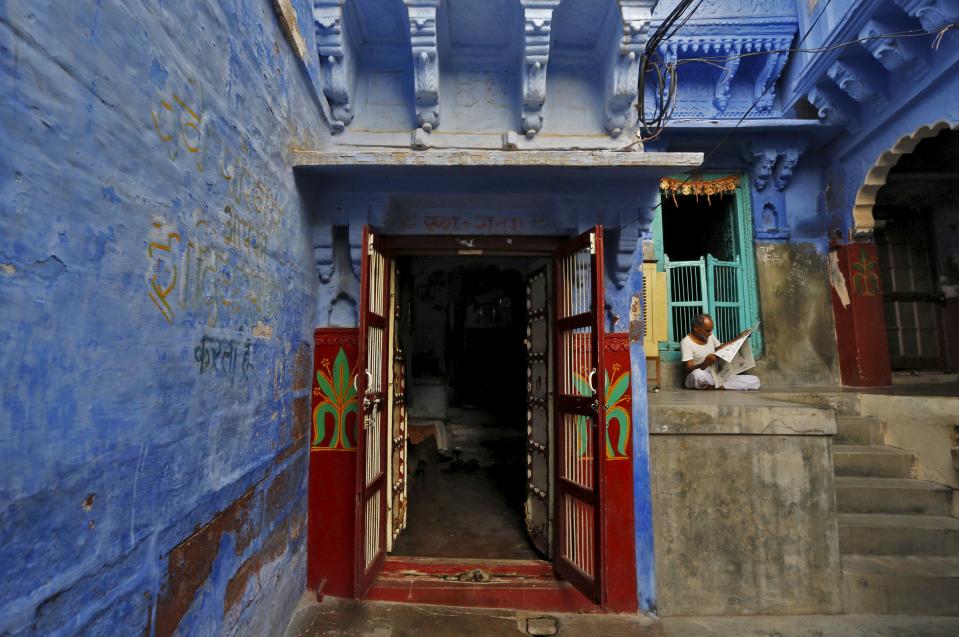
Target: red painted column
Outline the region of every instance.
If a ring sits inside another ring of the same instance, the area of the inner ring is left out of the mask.
[[[629,342],[627,333],[607,333],[605,337],[604,360],[604,377],[606,392],[606,426],[604,462],[605,510],[603,536],[604,565],[603,582],[607,609],[616,612],[636,612],[638,607],[636,565],[636,545],[634,525],[632,434],[632,410]]]
[[[841,380],[844,385],[861,387],[891,385],[891,370],[884,316],[883,298],[880,284],[878,254],[875,244],[855,243],[832,248],[837,253],[839,270],[843,275],[848,296],[848,305],[833,288],[832,297],[836,328]]]
[[[308,543],[307,587],[313,590],[321,589],[323,594],[345,597],[353,596],[354,564],[354,540],[356,460],[356,427],[359,420],[359,408],[355,387],[358,346],[358,330],[354,328],[323,328],[315,330],[314,367],[312,401],[312,434],[310,456],[308,498]]]

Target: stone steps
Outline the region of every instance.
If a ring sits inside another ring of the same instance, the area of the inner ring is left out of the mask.
[[[951,512],[951,489],[931,482],[909,479],[864,477],[836,477],[836,487],[837,509],[839,513],[881,513],[915,515],[949,516]]]
[[[898,556],[882,555],[843,555],[841,559],[843,576],[842,593],[845,612],[851,614],[894,614],[959,616],[959,557]]]
[[[843,445],[833,445],[833,456],[836,476],[880,477],[891,478],[912,478],[914,473],[915,453],[887,446]]]
[[[959,519],[951,517],[927,515],[859,514],[843,513],[838,515],[838,524],[840,552],[844,554],[875,555],[918,555],[959,557]]]
[[[878,418],[872,417],[836,415],[837,426],[837,434],[834,438],[834,444],[876,446],[884,444],[884,435],[882,423]]]

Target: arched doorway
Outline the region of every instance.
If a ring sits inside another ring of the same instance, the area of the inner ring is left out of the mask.
[[[883,296],[883,308],[890,361],[893,370],[926,370],[951,371],[959,367],[959,131],[943,126],[938,132],[917,142],[911,152],[901,155],[885,175],[884,182],[876,191],[872,214],[878,258],[878,276]],[[852,286],[869,286],[871,273],[853,272]]]

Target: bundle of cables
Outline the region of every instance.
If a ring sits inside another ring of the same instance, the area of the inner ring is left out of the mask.
[[[638,98],[637,107],[642,141],[649,141],[658,137],[665,127],[675,103],[678,83],[677,79],[676,62],[663,59],[661,46],[673,36],[691,17],[703,0],[679,0],[676,5],[662,21],[648,40],[643,53],[640,58],[638,84]],[[646,85],[652,82],[652,94],[655,99],[648,113],[646,105]]]

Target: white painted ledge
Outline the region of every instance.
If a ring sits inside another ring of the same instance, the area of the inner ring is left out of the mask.
[[[294,166],[305,167],[388,166],[469,167],[533,167],[598,168],[662,167],[674,168],[697,167],[702,163],[705,154],[698,152],[652,152],[585,150],[414,150],[385,150],[294,151]]]

